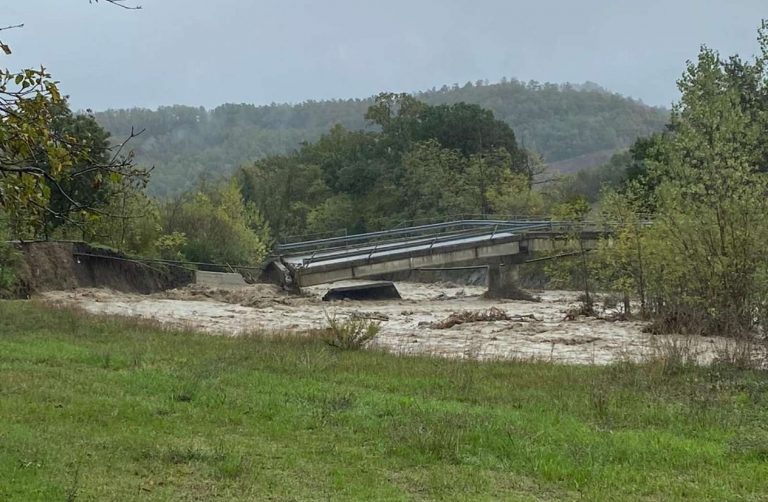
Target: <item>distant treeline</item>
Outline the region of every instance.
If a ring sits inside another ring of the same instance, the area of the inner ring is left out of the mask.
[[[149,191],[158,196],[174,195],[192,187],[201,176],[219,177],[255,160],[296,150],[305,142],[314,142],[337,123],[350,130],[378,131],[378,126],[364,119],[365,112],[375,102],[372,97],[367,99],[311,101],[293,105],[277,104],[258,106],[247,104],[226,104],[209,111],[201,107],[175,106],[161,107],[155,111],[146,109],[110,110],[96,114],[96,120],[118,140],[128,135],[132,128],[146,131],[132,142],[138,163],[155,167]],[[669,115],[667,110],[647,106],[640,102],[609,92],[594,84],[545,84],[504,79],[498,84],[479,82],[444,87],[416,94],[417,99],[431,105],[461,103],[476,104],[493,112],[495,117],[509,124],[515,132],[519,143],[528,150],[540,153],[546,161],[555,162],[591,153],[628,147],[635,139],[662,129]]]

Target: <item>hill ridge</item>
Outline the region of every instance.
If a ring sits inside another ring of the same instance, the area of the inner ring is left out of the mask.
[[[133,144],[138,162],[156,167],[150,187],[151,193],[162,196],[171,195],[190,187],[199,176],[215,176],[228,173],[240,166],[266,156],[285,153],[298,147],[303,142],[314,141],[336,124],[352,129],[372,128],[363,117],[374,97],[327,100],[308,100],[297,104],[277,103],[266,105],[226,103],[212,109],[183,105],[162,106],[154,110],[142,108],[109,110],[95,113],[96,120],[117,139],[127,136],[132,127],[146,130]],[[413,93],[418,98],[430,104],[449,104],[463,102],[480,105],[493,111],[496,117],[509,123],[524,147],[541,153],[547,162],[559,163],[598,152],[613,151],[628,147],[637,138],[662,129],[668,118],[668,111],[607,90],[591,82],[582,84],[525,82],[503,79],[499,83],[471,82]]]

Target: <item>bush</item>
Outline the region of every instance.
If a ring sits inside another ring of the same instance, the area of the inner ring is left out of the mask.
[[[326,317],[328,324],[324,334],[324,341],[331,346],[343,350],[359,350],[368,342],[374,338],[380,332],[381,326],[379,322],[363,318],[349,318],[342,321],[337,320],[335,315],[330,315],[326,313]]]
[[[254,206],[244,203],[236,182],[201,185],[197,191],[187,193],[176,201],[166,204],[163,213],[163,230],[166,237],[156,244],[163,254],[180,255],[192,261],[234,264],[258,264],[267,256],[269,247],[269,229]]]

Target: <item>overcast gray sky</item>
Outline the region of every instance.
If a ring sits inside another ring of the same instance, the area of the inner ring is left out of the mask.
[[[230,101],[262,104],[331,98],[364,97],[383,91],[414,91],[480,79],[496,81],[503,76],[528,81],[575,82],[594,81],[611,90],[640,99],[650,104],[667,106],[676,98],[675,81],[683,71],[685,60],[695,57],[703,42],[725,54],[753,55],[757,50],[756,31],[762,17],[768,17],[768,2],[761,0],[239,0],[136,0],[144,9],[131,12],[105,4],[89,5],[88,0],[6,0],[0,22],[3,26],[23,22],[25,28],[1,33],[15,51],[4,63],[12,67],[43,64],[53,72],[76,110],[178,104],[214,106]]]

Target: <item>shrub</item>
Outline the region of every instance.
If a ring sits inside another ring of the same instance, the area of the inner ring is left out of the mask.
[[[258,264],[268,255],[269,241],[269,229],[254,206],[244,202],[235,182],[223,183],[203,184],[195,191],[186,194],[176,201],[166,204],[162,216],[165,239],[157,243],[163,253],[180,254],[191,261],[236,264]]]
[[[326,313],[326,317],[328,324],[324,334],[324,341],[331,346],[343,350],[359,350],[368,342],[374,338],[380,332],[381,326],[379,322],[370,319],[362,318],[349,318],[342,321],[337,320],[335,315],[330,315]]]

